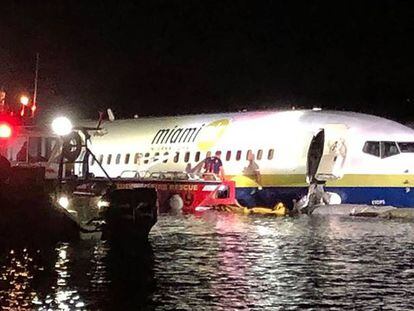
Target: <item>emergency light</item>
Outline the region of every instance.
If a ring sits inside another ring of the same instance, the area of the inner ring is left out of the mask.
[[[12,135],[12,128],[9,124],[5,123],[0,123],[0,139],[7,139],[11,137]]]

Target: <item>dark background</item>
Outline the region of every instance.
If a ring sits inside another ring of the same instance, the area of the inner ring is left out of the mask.
[[[111,107],[119,117],[131,117],[135,115],[168,115],[275,108],[320,106],[326,109],[351,110],[372,113],[402,121],[414,120],[413,9],[409,1],[369,1],[347,2],[332,1],[328,6],[325,2],[259,1],[195,1],[156,0],[143,2],[133,1],[79,1],[1,2],[0,33],[0,83],[8,92],[8,103],[16,102],[18,94],[24,91],[32,92],[36,51],[40,53],[40,72],[38,106],[40,112],[70,111],[81,117],[96,117],[99,109]]]

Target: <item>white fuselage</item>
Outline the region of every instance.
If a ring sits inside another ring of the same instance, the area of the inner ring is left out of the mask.
[[[413,174],[414,170],[414,131],[398,123],[386,119],[364,114],[348,112],[301,110],[290,111],[267,111],[137,119],[108,122],[92,136],[90,148],[110,176],[118,177],[125,171],[193,171],[201,169],[203,160],[217,151],[221,151],[221,157],[226,177],[235,180],[238,188],[249,188],[262,187],[268,191],[287,191],[306,187],[307,156],[311,140],[318,131],[332,125],[340,124],[346,126],[346,157],[342,168],[343,178],[329,181],[326,186],[343,190],[343,201],[355,202],[344,188],[368,188],[376,193],[372,198],[364,197],[363,204],[382,199],[377,189],[403,189],[409,193],[414,182]],[[105,176],[98,164],[91,162],[90,171],[96,176]],[[251,170],[253,161],[261,176],[260,185]],[[383,203],[399,205],[388,198]],[[411,202],[411,195],[406,201]]]

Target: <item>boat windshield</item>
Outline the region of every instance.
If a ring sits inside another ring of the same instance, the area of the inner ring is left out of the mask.
[[[162,174],[165,179],[174,180],[188,180],[189,178],[188,174],[187,174],[184,172],[166,172]]]
[[[414,153],[414,142],[398,142],[398,146],[401,152],[404,153]]]

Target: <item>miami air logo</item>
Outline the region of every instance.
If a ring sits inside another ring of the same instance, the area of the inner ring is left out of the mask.
[[[151,144],[171,144],[192,143],[196,142],[199,149],[202,150],[207,150],[211,148],[216,142],[224,133],[227,127],[231,122],[227,119],[220,119],[212,122],[208,124],[203,124],[199,127],[192,127],[184,128],[176,126],[173,128],[167,128],[158,130],[153,139]]]
[[[222,119],[213,122],[209,124],[201,131],[198,139],[197,142],[198,149],[203,151],[207,151],[214,146],[224,133],[230,122],[228,119]]]

